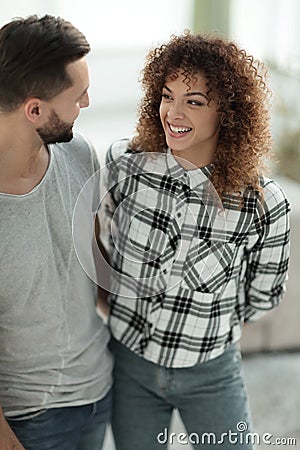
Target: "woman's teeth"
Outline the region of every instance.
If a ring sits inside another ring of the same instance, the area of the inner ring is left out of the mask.
[[[169,124],[170,130],[175,133],[184,133],[192,130],[192,128],[184,127],[176,127]]]

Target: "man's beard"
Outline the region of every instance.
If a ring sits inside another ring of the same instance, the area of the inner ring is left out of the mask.
[[[55,111],[52,111],[48,121],[44,126],[36,130],[44,144],[51,144],[71,141],[73,137],[73,133],[72,129],[74,124],[69,124],[61,120]]]

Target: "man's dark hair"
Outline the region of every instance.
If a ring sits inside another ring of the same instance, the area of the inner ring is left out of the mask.
[[[40,18],[36,14],[25,18],[17,18],[0,28],[0,112],[10,112],[16,110],[25,100],[31,97],[37,97],[44,100],[49,100],[72,85],[72,81],[66,72],[66,65],[79,59],[84,56],[90,51],[90,47],[84,35],[69,22],[57,17],[46,15]]]

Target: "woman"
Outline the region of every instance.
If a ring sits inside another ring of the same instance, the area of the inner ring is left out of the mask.
[[[109,254],[112,268],[109,323],[113,338],[111,345],[116,360],[115,373],[113,429],[117,450],[163,448],[175,440],[211,448],[251,449],[253,439],[247,395],[241,368],[239,341],[244,324],[255,320],[278,304],[284,293],[289,251],[289,205],[281,188],[273,181],[265,177],[263,161],[272,148],[268,102],[269,94],[264,66],[235,44],[213,36],[193,35],[187,32],[152,50],[147,57],[142,80],[144,95],[141,105],[136,134],[132,140],[122,140],[112,145],[107,154],[106,194],[100,209],[102,236]],[[185,436],[170,436],[169,429],[172,411],[177,408],[187,431]]]

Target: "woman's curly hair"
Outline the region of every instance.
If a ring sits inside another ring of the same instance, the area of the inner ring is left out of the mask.
[[[146,59],[146,63],[142,73],[142,87],[144,91],[144,96],[141,102],[136,130],[136,134],[132,140],[132,150],[155,152],[165,152],[167,147],[164,131],[160,119],[159,110],[163,87],[167,77],[177,75],[180,70],[185,74],[187,84],[199,71],[208,81],[208,92],[216,96],[221,119],[217,151],[214,158],[214,168],[211,180],[222,199],[227,194],[234,193],[241,194],[245,187],[252,186],[255,190],[260,191],[259,178],[265,167],[263,161],[264,157],[270,152],[272,145],[269,102],[270,92],[266,84],[267,71],[264,65],[241,49],[233,42],[227,42],[219,37],[200,34],[194,35],[188,31],[178,37],[173,35],[168,43],[150,51]]]

